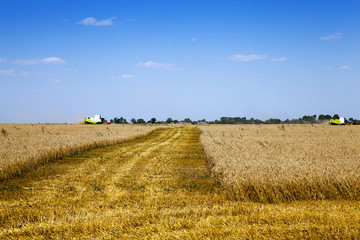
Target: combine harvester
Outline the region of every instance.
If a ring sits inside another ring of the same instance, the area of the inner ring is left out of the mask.
[[[105,121],[105,119],[100,116],[102,115],[96,115],[93,117],[87,117],[85,120],[85,124],[110,124],[110,123]]]
[[[331,125],[346,125],[348,121],[343,117],[338,118],[340,119],[331,119],[330,122]]]
[[[351,118],[350,117],[350,121],[343,117],[338,118],[340,119],[331,119],[330,122],[331,125],[360,125],[360,121],[358,120],[354,120]]]

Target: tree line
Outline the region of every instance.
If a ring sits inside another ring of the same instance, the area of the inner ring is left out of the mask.
[[[185,124],[314,124],[323,123],[328,121],[332,119],[338,119],[340,118],[338,114],[332,116],[330,115],[320,114],[319,116],[315,115],[304,115],[303,117],[296,119],[289,119],[283,120],[276,118],[270,118],[266,120],[255,119],[253,118],[248,119],[245,117],[222,117],[218,120],[208,121],[204,119],[193,121],[189,118],[186,118],[180,121],[175,119],[169,118],[165,121],[159,121],[155,118],[151,118],[150,120],[146,121],[142,118],[137,119],[133,118],[130,121],[130,123],[135,124],[176,124],[180,123]],[[115,117],[109,121],[114,124],[130,124],[124,117]],[[348,121],[356,124],[360,124],[360,121],[353,118],[349,118]]]

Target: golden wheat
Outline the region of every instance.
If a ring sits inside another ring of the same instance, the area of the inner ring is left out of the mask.
[[[360,126],[302,125],[223,125],[221,126],[201,126],[202,134],[202,143],[209,159],[213,173],[218,176],[222,183],[232,189],[237,199],[265,202],[271,202],[320,199],[337,199],[360,200]]]
[[[70,125],[40,124],[0,124],[1,131],[0,138],[0,180],[18,173],[20,173],[29,168],[36,166],[37,164],[60,158],[66,155],[73,154],[96,147],[110,145],[128,138],[139,136],[155,128],[155,126],[147,125]]]
[[[288,203],[268,204],[244,201],[236,201],[209,173],[205,156],[200,140],[200,131],[196,127],[187,126],[176,128],[163,128],[152,131],[142,137],[110,146],[98,148],[76,155],[65,157],[61,160],[44,164],[35,169],[31,169],[21,175],[0,182],[0,239],[357,239],[360,235],[360,204],[355,201],[297,201]]]

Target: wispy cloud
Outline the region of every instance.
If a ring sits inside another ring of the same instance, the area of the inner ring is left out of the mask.
[[[15,76],[15,70],[11,69],[7,70],[0,70],[0,75],[7,76]]]
[[[130,74],[123,74],[119,76],[116,78],[123,79],[133,79],[136,77],[134,75]]]
[[[150,61],[146,61],[148,62],[139,62],[137,65],[138,67],[145,68],[159,69],[172,70],[181,70],[181,68],[176,67],[174,64],[162,63]]]
[[[253,54],[249,55],[235,54],[234,56],[230,57],[230,60],[240,62],[246,62],[265,59],[268,57],[265,55],[261,55]]]
[[[11,63],[16,64],[26,65],[30,65],[39,64],[41,61],[33,59],[19,59],[11,61]]]
[[[47,57],[49,58],[45,58],[41,60],[43,63],[52,64],[64,64],[67,62],[57,57]]]
[[[30,76],[30,73],[26,71],[17,71],[13,69],[8,69],[10,70],[0,70],[0,75],[5,76],[17,76],[15,77],[19,76],[24,77]]]
[[[111,21],[117,17],[108,18],[110,19],[97,20],[96,18],[92,17],[88,17],[78,22],[78,24],[84,25],[87,26],[110,26],[114,24],[114,23],[115,22]]]
[[[30,73],[26,71],[22,71],[21,70],[20,75],[25,77],[30,76]]]
[[[62,83],[62,81],[60,80],[55,80],[50,83],[55,84],[57,85]]]
[[[286,57],[282,57],[276,58],[278,57],[273,57],[271,60],[271,61],[276,62],[286,61],[288,59]]]
[[[6,62],[6,59],[5,58],[1,58],[0,56],[0,63],[2,63]]]
[[[342,33],[338,32],[330,35],[320,37],[320,40],[329,41],[331,40],[342,39]]]
[[[67,62],[57,57],[49,57],[40,60],[36,59],[19,59],[11,61],[11,63],[16,64],[27,65],[44,64],[64,64]]]
[[[351,68],[350,66],[345,65],[338,67],[342,70],[347,70]]]

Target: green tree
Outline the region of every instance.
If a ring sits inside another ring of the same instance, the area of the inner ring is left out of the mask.
[[[267,120],[266,119],[265,123],[270,124],[281,124],[281,120],[279,119],[273,118],[271,118]]]
[[[155,124],[157,120],[155,119],[157,118],[151,118],[150,122],[153,124]]]
[[[128,123],[126,119],[122,117],[120,117],[117,122],[117,123],[121,124],[125,124]]]
[[[138,123],[137,122],[135,118],[132,118],[130,121],[134,124]]]
[[[191,119],[190,118],[186,118],[182,121],[188,123],[192,123]]]
[[[333,119],[339,119],[340,118],[338,114],[335,114],[333,117]]]
[[[139,119],[138,118],[136,122],[139,124],[145,124],[146,123],[144,119],[140,118]]]
[[[332,117],[329,115],[320,114],[318,118],[319,121],[328,120],[330,120]]]
[[[220,123],[223,124],[233,124],[232,118],[230,117],[221,117],[220,119]]]
[[[315,123],[316,121],[316,115],[308,116],[304,115],[306,116],[303,116],[301,120],[302,120],[303,123]]]
[[[168,118],[165,122],[165,123],[169,124],[173,122],[172,118]]]

